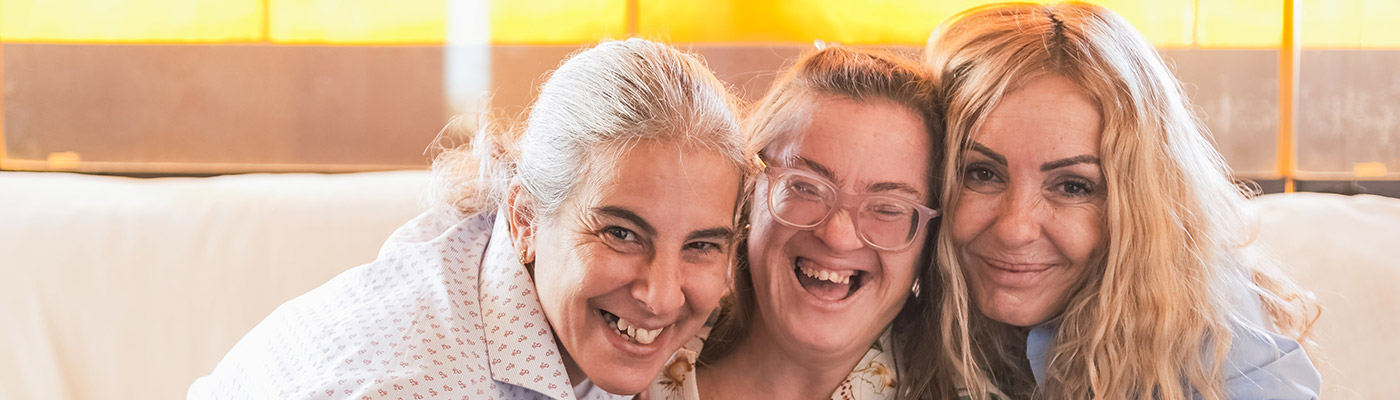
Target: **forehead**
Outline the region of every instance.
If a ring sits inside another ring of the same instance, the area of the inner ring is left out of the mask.
[[[807,125],[788,134],[772,152],[784,166],[803,167],[798,158],[814,161],[831,169],[840,179],[901,178],[922,176],[927,169],[932,151],[930,138],[921,116],[901,104],[886,99],[874,99],[859,101],[833,96],[817,98],[809,109]],[[864,174],[873,176],[844,176]]]
[[[662,220],[687,224],[729,225],[735,210],[740,180],[739,167],[714,150],[696,149],[676,143],[648,141],[617,150],[611,160],[591,163],[583,173],[585,177],[565,206],[577,211],[603,206],[621,206],[648,220],[657,221]]]
[[[1025,84],[1005,95],[986,117],[973,140],[1005,155],[1009,158],[1054,159],[1070,155],[1097,155],[1102,131],[1102,119],[1096,103],[1069,79],[1056,75],[1047,74],[1030,80]]]

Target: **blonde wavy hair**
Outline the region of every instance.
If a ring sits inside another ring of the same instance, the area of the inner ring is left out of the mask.
[[[1105,241],[1080,284],[1070,293],[1049,353],[1045,383],[1038,389],[1025,364],[1025,330],[994,322],[974,310],[960,260],[948,235],[942,235],[935,246],[944,288],[940,317],[943,352],[975,399],[991,395],[1061,399],[1189,398],[1196,394],[1208,399],[1224,398],[1224,360],[1234,337],[1276,330],[1310,347],[1310,330],[1320,311],[1310,294],[1293,283],[1251,245],[1257,224],[1246,192],[1233,182],[1230,172],[1169,68],[1149,43],[1124,19],[1104,7],[1083,3],[1003,3],[969,9],[944,23],[930,37],[925,56],[947,105],[948,152],[943,195],[952,210],[959,200],[962,158],[988,114],[1003,97],[1036,77],[1052,74],[1068,78],[1096,103],[1102,115],[1101,166],[1106,182]],[[1273,326],[1249,322],[1245,308],[1261,303]],[[955,214],[942,221],[942,229],[951,229]],[[1258,302],[1242,297],[1244,292],[1258,297]]]

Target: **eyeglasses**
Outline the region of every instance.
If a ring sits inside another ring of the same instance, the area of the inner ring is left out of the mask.
[[[848,194],[840,191],[828,180],[816,174],[802,170],[769,166],[759,178],[759,183],[767,188],[767,195],[770,213],[778,222],[796,229],[809,230],[814,229],[826,222],[840,209],[847,210],[858,236],[863,243],[877,250],[896,251],[909,247],[919,235],[930,220],[938,216],[941,212],[908,199],[880,194]]]

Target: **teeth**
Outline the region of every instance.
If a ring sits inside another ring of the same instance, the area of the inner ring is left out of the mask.
[[[628,337],[635,342],[642,344],[651,344],[656,338],[665,328],[649,330],[632,325],[625,320],[619,317],[617,321],[614,325],[618,332]]]
[[[845,274],[835,271],[817,270],[802,266],[800,269],[802,273],[815,279],[842,284],[846,284],[850,282],[850,279],[855,273]]]

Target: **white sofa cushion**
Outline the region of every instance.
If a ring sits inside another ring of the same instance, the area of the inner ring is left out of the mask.
[[[1350,196],[1315,193],[1294,193],[1262,196],[1254,201],[1261,207],[1261,228],[1259,241],[1277,254],[1285,269],[1298,283],[1314,291],[1324,310],[1315,329],[1321,354],[1312,355],[1323,376],[1323,399],[1373,399],[1390,398],[1400,392],[1400,380],[1395,379],[1396,363],[1400,356],[1400,286],[1400,199],[1366,195]]]
[[[37,399],[182,399],[190,382],[209,371],[243,334],[280,304],[319,285],[345,269],[373,260],[382,242],[394,229],[421,211],[420,200],[428,178],[426,170],[332,175],[302,174],[261,174],[195,178],[134,179],[55,173],[0,173],[0,296],[0,398]]]

